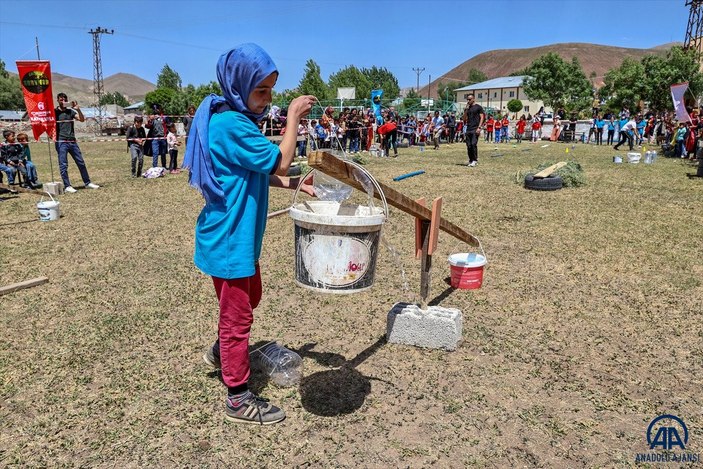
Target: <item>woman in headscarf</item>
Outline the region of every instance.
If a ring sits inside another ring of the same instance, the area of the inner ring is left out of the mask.
[[[183,167],[190,168],[189,183],[203,193],[206,203],[196,223],[194,262],[199,269],[212,277],[219,303],[218,338],[203,356],[206,363],[221,370],[222,380],[227,387],[226,416],[233,421],[266,424],[277,423],[285,418],[285,412],[248,390],[250,372],[248,345],[254,309],[258,304],[262,293],[259,259],[267,217],[269,186],[294,189],[302,183],[301,190],[312,195],[312,187],[300,180],[285,177],[294,157],[298,122],[309,113],[315,98],[311,96],[302,96],[289,103],[287,130],[279,146],[270,142],[258,129],[257,124],[267,113],[278,72],[270,56],[256,44],[243,44],[223,54],[217,63],[217,77],[224,96],[209,95],[201,104],[194,118]]]

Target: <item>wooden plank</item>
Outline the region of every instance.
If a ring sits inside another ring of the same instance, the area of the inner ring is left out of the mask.
[[[14,292],[23,289],[29,288],[43,284],[48,282],[49,280],[46,276],[37,278],[18,283],[8,285],[0,288],[0,296]]]
[[[533,177],[538,178],[545,178],[549,176],[557,170],[567,164],[566,162],[559,162],[555,164],[554,164],[535,174],[534,175]]]
[[[419,259],[422,253],[422,219],[415,217],[415,240],[416,258]],[[415,201],[420,205],[426,208],[426,202],[425,198],[421,198]]]
[[[439,232],[439,223],[441,216],[442,197],[438,197],[433,201],[432,208],[432,213],[430,229],[430,237],[428,249],[428,254],[432,255],[436,249],[438,244]]]
[[[11,185],[0,183],[0,188],[6,189],[10,191],[12,191],[24,193],[32,193],[40,195],[47,195],[44,191],[20,187],[19,185]]]
[[[315,150],[308,155],[308,165],[345,183],[361,191],[366,192],[362,185],[354,177],[354,173],[358,170],[353,166],[329,153]],[[397,208],[414,217],[419,218],[424,221],[431,221],[432,211],[392,188],[378,181],[381,189],[384,193],[388,204]],[[439,225],[441,230],[449,234],[457,239],[475,247],[479,246],[479,240],[464,230],[441,217]],[[380,194],[373,195],[380,200]]]
[[[267,219],[274,218],[274,217],[282,215],[288,212],[290,208],[286,208],[276,211],[272,212],[267,214]]]

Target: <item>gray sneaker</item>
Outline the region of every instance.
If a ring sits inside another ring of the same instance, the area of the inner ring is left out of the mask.
[[[221,369],[221,364],[220,357],[215,354],[212,346],[207,349],[208,350],[204,353],[203,358],[204,362],[214,369]]]
[[[247,390],[247,395],[242,399],[237,399],[238,405],[235,405],[234,399],[228,396],[226,400],[226,417],[233,422],[267,425],[277,423],[285,419],[285,412],[281,409],[268,403],[268,400],[255,395]]]

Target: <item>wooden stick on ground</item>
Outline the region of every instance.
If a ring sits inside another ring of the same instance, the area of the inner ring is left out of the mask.
[[[316,151],[309,154],[308,165],[365,193],[365,188],[355,179],[354,174],[358,171],[355,167],[327,152]],[[378,183],[385,196],[388,204],[424,221],[430,222],[432,217],[432,211],[392,188],[378,181]],[[445,219],[440,217],[439,228],[457,239],[475,247],[479,246],[479,240],[464,230]],[[380,200],[380,195],[375,193],[374,197]]]
[[[29,288],[47,283],[49,280],[46,276],[37,278],[18,283],[8,285],[0,288],[0,296],[11,293],[18,290]]]

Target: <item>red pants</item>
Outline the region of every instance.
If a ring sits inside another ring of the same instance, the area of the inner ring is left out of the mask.
[[[255,274],[251,277],[236,279],[224,279],[213,277],[214,284],[220,307],[218,330],[222,379],[225,385],[229,388],[237,387],[248,382],[250,375],[249,353],[248,349],[250,332],[253,321],[253,310],[259,304],[262,293],[262,287],[259,267],[257,263]]]

